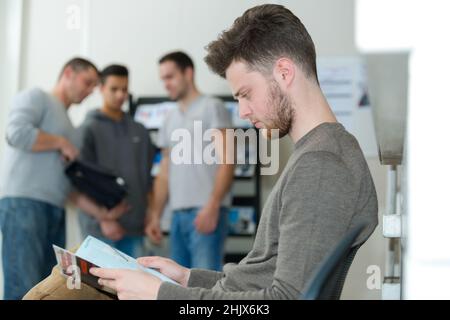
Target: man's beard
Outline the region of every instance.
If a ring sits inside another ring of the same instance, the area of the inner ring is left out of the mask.
[[[188,90],[187,86],[183,86],[176,94],[172,99],[174,101],[178,101],[185,98],[188,94]]]
[[[182,99],[186,96],[186,93],[181,91],[177,93],[172,97],[173,102],[174,101],[178,101]]]
[[[290,132],[292,126],[292,122],[295,115],[295,111],[291,100],[289,96],[282,92],[277,82],[273,78],[269,83],[269,97],[266,106],[268,110],[273,110],[268,120],[267,135],[268,139],[277,138],[282,138]],[[272,129],[277,129],[279,130],[277,134]]]

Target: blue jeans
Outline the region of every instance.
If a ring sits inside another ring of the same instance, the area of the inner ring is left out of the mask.
[[[49,275],[56,262],[52,244],[65,247],[65,209],[40,201],[26,198],[2,198],[0,202],[0,225],[3,236],[2,247],[2,254],[4,278],[4,300],[20,299],[35,285]]]
[[[98,239],[106,243],[131,257],[136,258],[141,257],[147,255],[144,248],[144,237],[140,236],[124,236],[121,240],[115,241],[111,240],[107,238],[100,237]]]
[[[200,208],[193,208],[184,210],[175,210],[173,214],[170,232],[171,255],[173,260],[182,265],[189,268],[200,268],[221,271],[223,266],[224,248],[225,241],[228,231],[228,208],[220,208],[220,217],[215,231],[209,234],[203,234],[198,232],[195,227],[194,222]]]

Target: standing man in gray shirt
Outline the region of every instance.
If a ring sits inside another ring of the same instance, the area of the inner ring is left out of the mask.
[[[67,114],[67,110],[72,104],[81,102],[93,91],[98,81],[98,72],[94,64],[82,58],[73,58],[64,65],[53,91],[49,93],[37,88],[20,92],[14,99],[9,116],[6,131],[6,137],[8,144],[2,157],[3,169],[0,185],[1,189],[0,208],[0,225],[3,237],[2,248],[2,255],[4,278],[4,299],[21,299],[28,290],[50,273],[56,261],[51,244],[65,247],[65,203],[71,190],[70,184],[64,173],[65,162],[74,160],[77,156],[79,143],[76,132]],[[97,219],[117,218],[123,213],[124,205],[120,205],[109,212],[105,209],[98,206],[85,196],[72,191],[70,198],[74,204],[82,208]]]
[[[100,221],[80,210],[79,219],[83,236],[91,235],[100,239],[130,256],[136,257],[144,255],[144,232],[147,214],[149,215],[151,188],[151,171],[155,149],[150,139],[149,133],[144,126],[134,121],[130,115],[122,111],[122,107],[128,96],[129,73],[127,67],[120,65],[109,65],[100,72],[100,89],[103,99],[103,104],[101,108],[88,113],[84,122],[80,128],[83,137],[83,141],[80,155],[81,159],[108,169],[124,179],[128,190],[127,202],[131,207],[128,213],[118,220],[106,220]]]
[[[194,65],[192,59],[183,52],[172,52],[162,57],[159,62],[161,78],[171,99],[177,101],[177,107],[169,112],[159,132],[158,145],[162,150],[162,159],[159,173],[155,180],[154,193],[154,200],[150,224],[147,229],[150,239],[157,243],[161,241],[160,219],[168,197],[170,208],[173,213],[170,231],[171,257],[180,264],[190,268],[195,267],[216,270],[221,270],[223,261],[225,240],[228,232],[228,208],[231,204],[230,188],[234,177],[234,163],[221,163],[209,164],[203,161],[203,151],[206,143],[201,140],[194,141],[195,138],[202,139],[204,132],[209,129],[218,129],[223,138],[226,129],[232,127],[230,114],[222,102],[218,99],[203,95],[198,90],[194,81]],[[184,130],[192,139],[182,142],[186,148],[183,152],[192,156],[187,161],[178,162],[172,152],[179,142],[171,136],[178,130]]]

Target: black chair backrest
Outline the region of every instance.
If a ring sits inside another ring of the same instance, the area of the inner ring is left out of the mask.
[[[304,294],[300,296],[300,299],[307,300],[337,300],[340,298],[347,274],[349,269],[358,250],[361,245],[352,246],[353,243],[367,226],[367,223],[361,223],[350,230],[345,236],[325,258],[320,264],[314,273],[312,277],[305,287]]]

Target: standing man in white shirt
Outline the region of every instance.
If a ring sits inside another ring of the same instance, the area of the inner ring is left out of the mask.
[[[153,242],[159,243],[161,239],[160,219],[168,198],[173,215],[170,231],[171,257],[180,264],[190,268],[195,267],[216,270],[221,270],[223,263],[225,239],[228,233],[228,208],[231,204],[230,188],[234,177],[234,165],[225,162],[216,164],[197,163],[181,164],[175,163],[171,157],[171,151],[177,142],[171,139],[171,135],[175,130],[182,129],[190,133],[190,137],[195,137],[194,130],[196,123],[201,124],[203,132],[209,129],[219,129],[224,142],[225,129],[232,127],[230,114],[222,102],[218,99],[201,94],[194,83],[194,65],[192,60],[185,52],[172,52],[164,56],[159,60],[160,76],[171,99],[177,102],[177,107],[170,111],[160,129],[158,139],[158,145],[162,150],[163,155],[159,174],[156,178],[154,186],[155,191],[151,221],[147,228],[147,233]],[[193,147],[192,154],[200,151]],[[201,142],[203,147],[200,152],[204,149],[205,143]],[[191,140],[191,146],[197,143]]]

